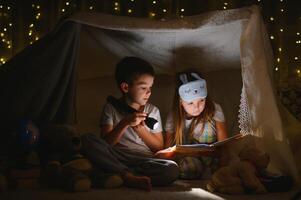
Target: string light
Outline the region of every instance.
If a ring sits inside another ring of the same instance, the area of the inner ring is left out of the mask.
[[[165,13],[168,11],[165,9],[161,10]]]
[[[270,39],[273,40],[274,38],[273,34],[272,36],[271,34]]]
[[[151,3],[155,4],[158,2],[154,1]]]
[[[278,71],[279,70],[277,66],[275,69],[275,71]]]
[[[131,14],[132,13],[132,9],[128,9],[128,13]]]

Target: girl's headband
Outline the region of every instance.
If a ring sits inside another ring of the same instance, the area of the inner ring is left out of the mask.
[[[180,96],[184,101],[189,102],[199,98],[206,98],[207,96],[207,92],[206,81],[200,77],[195,73],[191,73],[191,77],[192,76],[198,80],[188,82],[187,75],[185,74],[181,74],[180,77],[181,82],[182,80],[182,85],[180,86],[178,91]]]

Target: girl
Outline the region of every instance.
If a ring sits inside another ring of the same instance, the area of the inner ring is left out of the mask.
[[[166,132],[166,148],[175,145],[201,143],[205,143],[209,144],[217,141],[221,141],[227,138],[227,133],[224,115],[220,106],[212,101],[207,94],[207,90],[206,81],[195,71],[188,71],[177,74],[177,82],[172,112],[168,115],[165,128]],[[200,158],[192,157],[187,157],[177,158],[176,160],[180,168],[180,178],[189,179],[195,179],[204,174],[205,169],[209,169],[213,167],[216,159],[204,156]],[[157,157],[172,158],[176,156],[173,147],[157,152]]]

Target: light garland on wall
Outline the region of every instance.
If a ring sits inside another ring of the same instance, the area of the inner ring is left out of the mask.
[[[8,57],[10,57],[12,52],[12,43],[11,36],[13,25],[11,21],[10,22],[10,18],[12,10],[10,6],[4,5],[0,5],[0,18],[1,22],[0,29],[0,40],[1,46],[5,47],[1,53],[3,55],[0,55],[0,65],[2,65],[6,63]]]
[[[32,7],[31,5],[34,15],[33,13],[34,18],[32,22],[28,25],[28,33],[29,43],[32,44],[39,39],[39,35],[37,29],[37,23],[40,21],[41,17],[41,7],[40,5],[32,4]]]

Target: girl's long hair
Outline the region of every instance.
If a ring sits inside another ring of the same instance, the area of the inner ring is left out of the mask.
[[[195,81],[196,79],[189,74],[193,73],[197,73],[201,78],[202,76],[198,71],[194,70],[186,70],[188,71],[183,71],[178,73],[176,77],[176,88],[173,103],[172,115],[174,123],[174,135],[172,139],[172,143],[178,145],[183,144],[184,128],[185,124],[185,115],[186,117],[185,111],[182,105],[181,104],[181,99],[178,92],[179,87],[183,84],[179,77],[182,73],[187,75],[188,82]],[[214,104],[210,97],[207,95],[204,109],[199,116],[194,117],[188,132],[190,138],[192,135],[193,131],[197,125],[201,122],[205,123],[203,122],[211,121],[213,117],[215,110]]]

